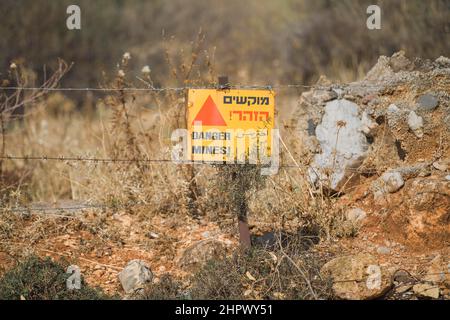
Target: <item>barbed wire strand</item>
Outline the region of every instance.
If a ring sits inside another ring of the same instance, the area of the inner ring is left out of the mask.
[[[22,206],[10,207],[0,207],[0,210],[19,213],[28,213],[33,214],[33,211],[41,212],[56,211],[79,211],[89,209],[119,209],[128,208],[134,206],[144,206],[149,204],[142,202],[136,202],[130,201],[123,204],[110,204],[104,203],[84,204],[67,206],[55,207],[30,206],[25,206],[27,205]],[[72,217],[74,216],[57,215],[63,217]]]
[[[131,163],[135,162],[160,163],[164,163],[178,165],[180,164],[185,165],[217,165],[226,164],[226,162],[201,162],[189,160],[158,159],[142,158],[103,158],[91,157],[69,156],[19,156],[7,155],[5,156],[0,156],[0,160],[4,160],[47,161],[77,162],[111,163]],[[309,165],[295,164],[283,164],[278,166],[278,168],[309,168]],[[357,168],[346,168],[345,170],[353,172],[362,173],[373,174],[377,172],[375,169],[371,170],[364,170]],[[332,168],[328,168],[329,171]]]
[[[345,87],[360,88],[382,88],[384,85],[365,83],[351,83],[347,84],[336,84],[327,86],[323,85],[290,84],[266,85],[234,85],[228,84],[224,86],[218,85],[192,86],[168,87],[133,87],[113,88],[91,87],[54,87],[50,88],[40,87],[32,87],[10,86],[0,87],[0,90],[4,90],[11,91],[15,90],[32,91],[41,90],[49,92],[52,91],[73,91],[90,92],[88,91],[97,92],[131,92],[135,91],[152,92],[179,91],[189,90],[212,89],[224,90],[231,89],[263,89],[267,90],[282,89],[308,88],[310,89],[314,88],[319,89],[336,89]]]

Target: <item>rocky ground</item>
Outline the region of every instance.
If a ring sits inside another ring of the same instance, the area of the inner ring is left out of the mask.
[[[347,210],[347,218],[362,226],[356,239],[344,240],[339,243],[350,256],[329,262],[324,268],[337,278],[363,278],[367,265],[379,265],[383,275],[379,291],[367,290],[363,282],[353,281],[335,284],[336,293],[343,298],[366,298],[383,295],[390,291],[389,298],[414,298],[422,296],[449,298],[450,258],[450,60],[442,56],[434,61],[408,60],[402,51],[390,57],[381,57],[363,80],[345,85],[334,85],[323,77],[319,82],[320,88],[303,93],[293,115],[297,144],[296,154],[309,159],[309,177],[312,182],[340,195],[337,207],[341,206]],[[396,271],[405,274],[398,278]]]

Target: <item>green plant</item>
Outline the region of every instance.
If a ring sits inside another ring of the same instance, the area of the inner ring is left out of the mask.
[[[100,289],[88,287],[82,278],[81,289],[68,290],[66,285],[66,281],[70,275],[66,271],[67,263],[63,261],[58,263],[51,260],[50,258],[42,259],[36,256],[30,256],[15,267],[3,275],[0,281],[0,299],[5,300],[14,300],[18,299],[35,300],[90,300],[109,299],[114,298],[104,294]]]

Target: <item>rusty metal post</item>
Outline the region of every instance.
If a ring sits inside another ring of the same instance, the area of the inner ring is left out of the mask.
[[[228,76],[219,76],[218,79],[218,85],[220,90],[222,90],[229,89],[230,88],[229,79],[228,81]]]
[[[251,247],[251,242],[249,226],[247,221],[243,221],[247,219],[245,219],[239,218],[238,223],[240,238],[240,244],[242,249],[247,249]]]
[[[242,249],[247,249],[251,247],[251,243],[250,232],[248,223],[247,218],[247,206],[245,205],[241,210],[238,215],[238,226],[240,238],[240,244]],[[230,89],[230,85],[228,76],[223,75],[218,77],[218,89],[223,90]],[[233,179],[237,183],[241,183],[240,179],[239,175],[233,175]]]

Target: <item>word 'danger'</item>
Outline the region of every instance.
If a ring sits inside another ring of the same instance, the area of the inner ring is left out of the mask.
[[[272,137],[273,133],[275,104],[273,91],[267,90],[239,90],[191,89],[188,93],[188,109],[187,120],[188,128],[187,160],[203,162],[252,163],[261,163],[266,164],[270,162]]]

